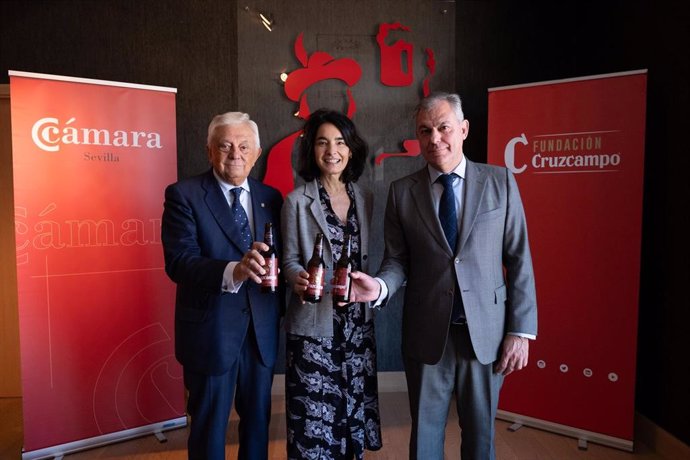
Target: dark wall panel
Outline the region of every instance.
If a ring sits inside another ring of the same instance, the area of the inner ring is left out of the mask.
[[[690,444],[690,393],[688,389],[690,366],[686,358],[687,334],[690,315],[687,291],[690,281],[690,268],[687,242],[689,187],[687,176],[690,167],[686,145],[689,100],[690,62],[686,43],[690,42],[690,10],[685,3],[661,3],[648,1],[578,2],[544,2],[528,7],[521,3],[458,1],[457,6],[457,88],[465,97],[466,116],[471,120],[471,132],[466,144],[467,152],[484,162],[486,158],[487,119],[487,89],[492,87],[648,68],[648,92],[643,233],[636,402],[639,411],[686,443]]]
[[[131,0],[95,1],[4,1],[0,2],[0,84],[9,82],[7,70],[15,70],[171,87],[177,88],[177,123],[179,176],[188,176],[204,170],[208,164],[205,153],[206,129],[212,115],[236,107],[237,100],[236,71],[237,67],[236,2],[229,0],[176,0],[139,2]]]

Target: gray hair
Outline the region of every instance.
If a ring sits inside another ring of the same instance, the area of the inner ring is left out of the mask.
[[[260,140],[258,126],[250,117],[247,113],[237,112],[228,112],[214,116],[208,127],[207,146],[208,146],[212,143],[214,134],[216,129],[223,126],[233,125],[246,124],[251,128],[255,136],[256,147],[260,149]]]
[[[440,102],[445,101],[449,104],[451,108],[455,113],[460,122],[464,120],[464,115],[463,113],[461,99],[459,95],[454,93],[440,92],[434,92],[420,100],[414,111],[415,117],[419,114],[420,111],[426,111],[431,110],[434,106]]]

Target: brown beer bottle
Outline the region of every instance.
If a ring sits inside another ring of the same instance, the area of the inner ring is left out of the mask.
[[[334,275],[334,279],[332,289],[334,306],[338,307],[337,303],[342,302],[349,303],[351,281],[349,276],[353,268],[351,257],[351,236],[346,233],[344,237],[342,252],[340,257],[335,266]]]
[[[317,233],[315,240],[313,252],[312,256],[307,265],[307,272],[309,273],[308,284],[307,288],[303,296],[303,300],[310,303],[319,303],[322,297],[324,272],[325,270],[325,264],[323,258],[323,233]]]
[[[275,249],[272,225],[269,221],[265,225],[264,242],[269,248],[265,251],[261,251],[261,254],[265,261],[264,269],[267,270],[265,274],[261,276],[261,292],[266,293],[275,293],[278,286],[278,261],[277,254]]]

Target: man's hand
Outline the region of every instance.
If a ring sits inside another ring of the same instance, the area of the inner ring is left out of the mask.
[[[506,335],[503,341],[501,356],[495,365],[494,372],[503,374],[505,377],[514,371],[518,371],[524,368],[528,364],[529,346],[529,339],[513,335]]]
[[[351,281],[350,302],[368,302],[377,300],[380,294],[381,286],[377,280],[363,272],[353,271],[350,275]]]
[[[268,250],[268,246],[264,242],[255,241],[253,244],[251,249],[246,253],[235,267],[233,271],[233,277],[236,282],[243,282],[250,279],[256,283],[261,285],[261,275],[265,275],[266,271],[263,267],[265,265],[265,261],[259,252]]]

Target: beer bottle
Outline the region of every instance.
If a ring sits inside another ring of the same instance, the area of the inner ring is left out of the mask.
[[[323,280],[325,268],[325,264],[323,258],[323,233],[317,233],[315,240],[313,252],[312,256],[307,265],[307,271],[309,275],[307,289],[303,296],[303,300],[310,303],[319,303],[322,297],[323,287]]]
[[[265,274],[261,276],[261,292],[266,293],[275,293],[278,285],[278,259],[274,244],[273,230],[271,222],[265,223],[264,242],[269,248],[265,251],[261,251],[261,254],[265,261],[264,269],[267,270]]]
[[[333,286],[333,298],[334,306],[338,307],[337,303],[342,302],[349,303],[351,281],[349,276],[353,268],[351,257],[351,236],[346,233],[344,239],[341,255],[335,266]]]

